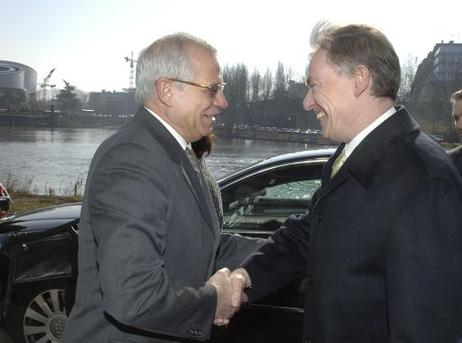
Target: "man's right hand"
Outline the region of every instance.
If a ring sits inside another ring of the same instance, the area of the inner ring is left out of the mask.
[[[222,268],[213,275],[206,283],[215,287],[217,294],[217,308],[216,310],[214,324],[220,326],[229,324],[230,320],[234,314],[234,313],[238,311],[242,303],[247,301],[247,297],[244,291],[247,288],[251,285],[249,276],[245,269],[239,268],[230,273],[229,268]]]
[[[232,285],[230,279],[229,280],[230,270],[227,268],[222,268],[215,273],[206,283],[215,287],[217,295],[217,306],[215,315],[214,324],[220,326],[229,324],[230,319],[239,308],[234,307],[232,303]]]

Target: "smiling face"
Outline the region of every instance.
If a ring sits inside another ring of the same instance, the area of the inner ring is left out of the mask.
[[[196,141],[212,132],[216,115],[228,106],[227,101],[222,91],[218,91],[214,99],[210,94],[210,90],[193,85],[182,83],[177,83],[173,95],[171,111],[169,118],[169,122],[180,134],[187,142],[191,142]],[[215,56],[196,48],[191,48],[189,52],[189,57],[194,75],[193,80],[187,80],[203,85],[215,85],[224,82],[220,73],[220,68]],[[170,82],[175,83],[175,81]]]
[[[354,91],[354,77],[340,74],[332,63],[328,60],[327,51],[323,49],[319,49],[314,54],[310,62],[308,79],[309,89],[303,103],[305,109],[314,112],[321,125],[323,137],[340,142],[349,142],[354,136],[355,132],[352,121],[353,105],[355,100]]]

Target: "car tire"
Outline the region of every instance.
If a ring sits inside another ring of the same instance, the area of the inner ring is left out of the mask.
[[[57,343],[62,336],[67,318],[66,311],[66,289],[68,285],[67,280],[50,280],[36,284],[23,286],[16,290],[11,303],[8,307],[5,323],[7,331],[15,343],[33,343],[38,342]]]

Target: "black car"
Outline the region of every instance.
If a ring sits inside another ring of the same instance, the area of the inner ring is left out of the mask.
[[[63,332],[66,319],[72,305],[75,286],[80,203],[73,203],[39,210],[2,220],[0,226],[0,304],[2,324],[16,343],[47,342],[58,342]],[[254,237],[268,237],[290,214],[304,213],[315,190],[319,187],[322,167],[333,152],[332,148],[287,154],[269,158],[219,180],[222,195],[224,212],[224,231]],[[255,304],[243,307],[235,316],[227,328],[215,329],[212,342],[297,342],[301,340],[303,309],[303,275],[300,278]]]

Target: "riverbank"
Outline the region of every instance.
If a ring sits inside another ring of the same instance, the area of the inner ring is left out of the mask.
[[[28,192],[10,192],[9,193],[13,201],[11,209],[10,209],[12,213],[21,214],[25,212],[33,210],[71,202],[77,202],[82,201],[82,196],[66,196],[46,195],[42,195],[32,194]]]

